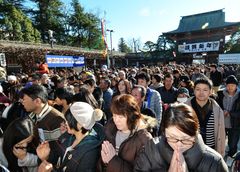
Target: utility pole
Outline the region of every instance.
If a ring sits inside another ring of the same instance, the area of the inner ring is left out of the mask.
[[[113,51],[112,46],[112,32],[115,32],[113,30],[109,29],[105,30],[108,31],[110,34],[110,50],[111,58],[113,58],[113,54],[112,49]],[[110,67],[110,59],[108,59],[108,67]]]

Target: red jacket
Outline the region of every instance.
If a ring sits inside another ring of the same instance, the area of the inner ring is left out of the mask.
[[[37,72],[41,74],[46,74],[44,73],[49,74],[48,64],[47,63],[44,63],[40,64]]]

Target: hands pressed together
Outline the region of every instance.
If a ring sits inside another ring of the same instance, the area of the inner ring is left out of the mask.
[[[105,164],[109,163],[109,162],[116,154],[115,148],[113,146],[109,141],[104,141],[102,144],[101,156],[104,163],[107,163]]]

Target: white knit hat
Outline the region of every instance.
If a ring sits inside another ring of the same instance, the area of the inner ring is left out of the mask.
[[[92,106],[87,103],[83,102],[74,102],[70,107],[70,111],[79,124],[84,128],[88,130],[89,130],[94,126],[95,122],[101,120],[102,116],[103,116],[103,112],[99,109],[93,109]]]
[[[7,77],[8,81],[17,81],[17,80],[16,76],[12,75],[10,75]]]

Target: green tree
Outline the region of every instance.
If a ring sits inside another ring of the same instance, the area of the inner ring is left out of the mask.
[[[156,45],[157,50],[160,51],[165,51],[170,49],[174,49],[176,46],[175,42],[171,39],[163,35],[160,35],[158,38]]]
[[[156,44],[151,41],[147,41],[144,45],[144,49],[147,51],[150,51],[151,52],[156,50]]]
[[[10,4],[19,10],[24,11],[22,10],[26,10],[26,8],[23,4],[27,1],[25,0],[0,0],[1,3],[1,1],[4,2],[6,4]]]
[[[60,0],[30,0],[35,3],[36,3],[37,7],[37,9],[32,11],[32,16],[37,29],[39,30],[41,34],[41,38],[43,42],[48,42],[49,40],[48,30],[52,30],[54,33],[54,38],[58,41],[56,42],[60,43],[64,42],[64,28],[62,22],[62,21],[64,17],[62,10],[63,4]]]
[[[72,0],[72,3],[71,3],[73,11],[72,14],[70,14],[69,18],[70,34],[72,42],[72,45],[76,46],[92,48],[97,49],[103,49],[104,45],[101,39],[101,35],[100,20],[97,16],[91,13],[86,13],[85,14],[84,9],[81,5],[78,0]]]
[[[118,46],[118,50],[121,52],[127,53],[131,52],[131,50],[127,45],[124,39],[125,38],[120,38]]]
[[[86,15],[88,19],[88,25],[86,27],[86,35],[87,43],[86,47],[96,49],[103,49],[105,47],[103,42],[102,39],[102,35],[100,25],[100,19],[95,15],[91,13],[86,13]]]
[[[30,42],[38,41],[39,39],[39,33],[33,26],[30,20],[21,10],[16,8],[11,4],[3,2],[1,2],[0,6],[2,7],[1,10],[1,14],[0,19],[1,17],[0,24],[0,38],[3,39],[13,40],[20,41],[32,41]]]
[[[24,41],[31,42],[40,42],[40,39],[41,35],[39,31],[37,29],[33,28],[31,20],[29,18],[25,18],[23,22],[23,29],[24,27],[23,33],[23,37]]]
[[[84,13],[84,9],[78,1],[79,0],[72,0],[72,2],[71,4],[73,9],[73,13],[70,15],[69,19],[69,23],[71,30],[70,29],[72,40],[72,44],[78,46],[82,47],[85,43],[86,45],[86,39],[84,37],[84,31],[85,33],[84,26],[88,25],[86,23],[88,22],[87,19],[86,15]]]

